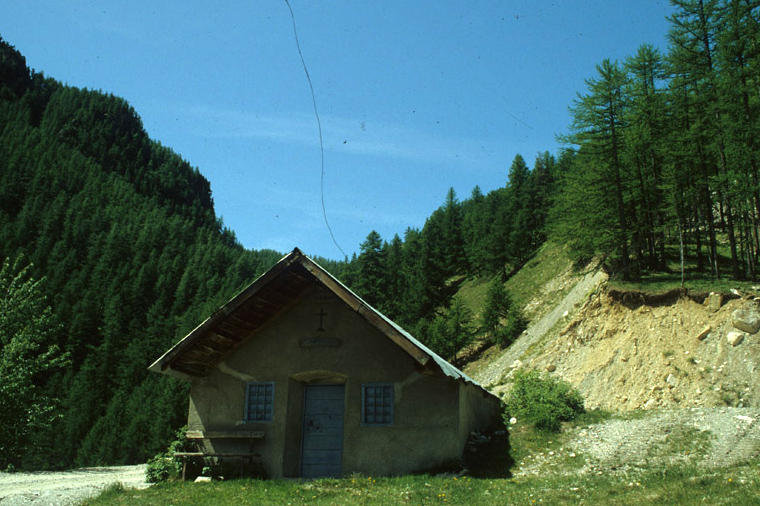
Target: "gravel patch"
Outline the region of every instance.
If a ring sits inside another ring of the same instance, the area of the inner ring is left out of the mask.
[[[87,498],[96,495],[109,486],[118,483],[128,488],[145,488],[149,486],[145,481],[145,464],[140,465],[85,468],[62,472],[0,473],[0,506],[68,506],[75,505]]]
[[[568,439],[559,450],[530,456],[519,467],[517,475],[536,475],[554,470],[558,472],[589,473],[626,472],[637,469],[664,469],[676,465],[695,465],[705,468],[716,468],[734,466],[760,457],[760,408],[689,408],[646,412],[641,418],[609,420],[595,425],[573,429],[564,436]],[[568,458],[579,458],[582,466],[557,465]]]

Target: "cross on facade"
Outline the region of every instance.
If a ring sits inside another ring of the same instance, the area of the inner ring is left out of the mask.
[[[323,320],[324,318],[328,313],[325,312],[323,308],[320,308],[320,312],[316,315],[320,317],[319,328],[316,330],[319,332],[323,332],[325,331],[323,327]]]

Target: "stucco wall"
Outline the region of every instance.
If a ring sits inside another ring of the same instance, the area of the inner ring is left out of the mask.
[[[211,443],[215,451],[254,451],[262,454],[264,467],[271,477],[298,476],[301,447],[304,385],[311,383],[345,384],[345,405],[343,451],[343,473],[360,472],[371,475],[400,474],[436,466],[458,458],[472,422],[469,417],[462,427],[460,417],[465,406],[479,410],[470,393],[459,391],[463,384],[452,379],[420,374],[412,358],[328,291],[315,290],[289,309],[225,360],[208,378],[192,383],[188,426],[190,430],[218,431],[240,429],[266,431],[265,437],[260,441],[246,442],[218,440]],[[394,425],[389,427],[365,426],[361,424],[361,384],[374,382],[389,382],[394,384]],[[274,420],[269,423],[248,423],[244,422],[245,388],[248,381],[275,381]],[[340,345],[304,347],[299,341],[316,337],[340,339]]]
[[[494,396],[486,394],[481,388],[469,383],[462,383],[460,389],[460,425],[459,440],[466,440],[470,432],[491,431],[501,428],[502,420],[502,409],[500,400]]]

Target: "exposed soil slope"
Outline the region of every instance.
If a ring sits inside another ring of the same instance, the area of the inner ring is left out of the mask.
[[[490,362],[481,366],[480,370],[474,370],[470,372],[477,381],[486,386],[494,386],[501,381],[505,371],[509,371],[511,366],[524,357],[531,347],[537,346],[558,323],[572,314],[588,299],[589,293],[595,291],[602,282],[606,280],[606,275],[600,271],[594,271],[588,272],[579,277],[572,275],[569,269],[542,289],[540,293],[528,305],[536,305],[539,298],[547,298],[551,299],[553,294],[565,289],[568,284],[574,285],[566,296],[559,300],[551,310],[537,321],[529,325],[527,330],[521,335],[519,339]]]
[[[587,408],[600,408],[615,411],[655,408],[749,406],[760,406],[760,333],[743,335],[743,340],[735,345],[729,341],[730,333],[735,331],[731,315],[738,309],[760,308],[759,301],[749,294],[726,294],[710,308],[705,295],[676,290],[659,296],[607,289],[605,274],[592,270],[577,274],[566,268],[538,290],[524,311],[533,311],[536,305],[543,305],[542,317],[531,323],[527,331],[508,349],[485,352],[479,361],[468,365],[465,371],[499,396],[509,389],[509,380],[515,369],[523,367],[549,371],[577,386],[586,399]]]
[[[555,373],[578,387],[586,398],[587,407],[614,410],[648,409],[657,407],[760,406],[760,334],[746,335],[740,344],[732,345],[727,338],[729,333],[735,330],[732,324],[732,314],[736,309],[756,306],[753,300],[739,298],[726,302],[714,313],[706,305],[683,296],[671,301],[666,300],[654,305],[633,303],[613,298],[607,290],[593,295],[569,325],[535,355],[524,360],[529,367],[547,370],[556,369]],[[697,338],[708,326],[711,331],[701,339]]]

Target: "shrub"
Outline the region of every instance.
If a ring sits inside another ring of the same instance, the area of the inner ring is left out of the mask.
[[[535,371],[516,371],[513,387],[506,404],[504,416],[507,421],[512,417],[531,423],[539,430],[559,432],[562,421],[569,421],[573,419],[579,414],[584,412],[583,399],[579,391],[566,382]]]
[[[179,478],[182,470],[182,464],[180,460],[174,456],[175,452],[185,450],[186,442],[186,427],[182,427],[176,434],[175,440],[170,444],[165,452],[159,454],[148,460],[146,470],[146,480],[150,483],[156,483]]]

